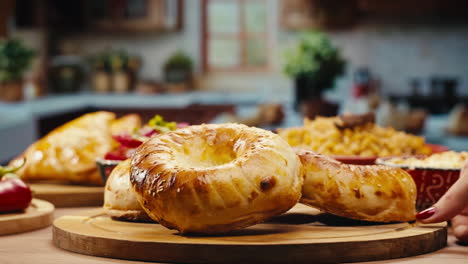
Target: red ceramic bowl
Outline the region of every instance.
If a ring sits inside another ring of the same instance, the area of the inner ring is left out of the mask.
[[[417,187],[417,196],[416,207],[418,211],[423,210],[431,206],[440,199],[451,186],[458,180],[460,173],[460,169],[426,168],[428,167],[411,167],[401,164],[388,163],[388,158],[380,158],[376,160],[377,164],[405,169],[412,177]]]
[[[339,161],[347,164],[366,165],[374,165],[378,157],[368,157],[354,156],[350,156],[332,155],[332,159],[333,158]],[[426,144],[427,146],[431,148],[431,152],[432,154],[446,151],[450,150],[446,146],[434,144]]]
[[[95,160],[97,161],[96,162],[100,175],[104,182],[108,181],[107,180],[107,179],[112,171],[121,161],[119,160],[108,160],[100,158],[99,158]]]
[[[377,158],[378,157],[370,157],[352,156],[332,155],[331,157],[343,163],[349,164],[360,165],[374,165]]]

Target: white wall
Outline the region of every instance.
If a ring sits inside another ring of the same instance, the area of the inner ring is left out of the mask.
[[[468,25],[448,25],[442,26],[434,25],[406,25],[386,24],[366,23],[350,31],[329,33],[334,42],[343,49],[343,53],[350,63],[350,71],[359,66],[367,66],[381,78],[383,91],[401,94],[410,94],[408,82],[411,78],[416,77],[428,82],[430,77],[434,75],[447,75],[459,78],[459,92],[468,96]],[[351,82],[349,76],[347,83]]]
[[[344,56],[349,60],[348,74],[338,82],[335,97],[342,98],[348,94],[349,88],[352,84],[351,73],[359,66],[367,66],[381,78],[384,92],[406,93],[409,78],[414,77],[426,78],[434,74],[445,74],[460,77],[460,89],[463,94],[468,94],[468,25],[455,26],[421,25],[401,25],[370,22],[360,24],[352,29],[339,32],[329,32],[334,43],[342,48]],[[144,67],[141,73],[142,77],[148,79],[160,79],[162,66],[165,60],[170,54],[178,49],[184,50],[193,57],[198,66],[200,62],[200,39],[201,35],[200,22],[200,0],[186,0],[185,17],[185,24],[181,33],[164,33],[125,35],[86,35],[73,37],[67,40],[76,42],[86,54],[93,53],[110,47],[115,48],[123,48],[132,53],[144,55]],[[279,0],[268,0],[270,4],[270,27],[272,31],[272,72],[268,73],[244,74],[226,74],[206,75],[201,83],[203,89],[242,92],[260,91],[264,93],[291,92],[292,84],[281,72],[281,59],[284,48],[297,40],[298,32],[289,32],[281,30],[279,23]]]
[[[127,34],[86,34],[69,36],[62,41],[74,43],[83,55],[88,55],[103,51],[107,49],[123,49],[132,54],[141,56],[144,64],[140,74],[141,78],[157,80],[162,78],[162,67],[166,59],[173,53],[178,50],[182,50],[191,56],[195,60],[197,70],[200,59],[200,41],[197,40],[200,33],[200,1],[187,0],[185,4],[184,22],[183,29],[179,32],[164,33],[158,32]]]

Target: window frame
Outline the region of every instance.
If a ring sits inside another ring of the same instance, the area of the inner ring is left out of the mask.
[[[229,2],[234,0],[202,0],[201,13],[201,30],[202,28],[201,40],[202,70],[207,73],[230,72],[269,72],[271,69],[272,60],[271,55],[271,33],[269,27],[270,18],[267,11],[266,22],[265,20],[266,27],[264,32],[249,33],[246,31],[245,18],[245,4],[250,0],[236,0],[240,6],[239,13],[240,30],[238,34],[226,33],[209,33],[208,9],[209,3],[214,1],[221,2]],[[240,52],[241,56],[239,65],[231,67],[214,67],[209,64],[209,41],[213,36],[217,36],[216,39],[236,39],[240,45]],[[247,39],[261,39],[265,42],[266,54],[266,61],[265,65],[259,66],[250,66],[247,62]],[[268,12],[268,0],[254,0],[264,2]]]

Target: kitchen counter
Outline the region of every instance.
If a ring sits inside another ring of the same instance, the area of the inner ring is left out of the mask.
[[[271,93],[236,93],[214,92],[197,92],[177,94],[148,95],[128,94],[102,94],[84,93],[73,95],[58,95],[45,97],[35,100],[16,103],[0,103],[0,162],[10,159],[21,152],[38,138],[37,120],[42,117],[83,109],[87,107],[100,108],[183,108],[193,104],[230,104],[235,105],[239,116],[249,116],[255,112],[257,104],[267,102],[274,102],[283,104],[285,112],[285,121],[279,127],[298,126],[302,124],[302,119],[291,107],[293,98],[291,94]],[[457,151],[468,150],[468,137],[455,137],[444,132],[448,115],[432,115],[427,120],[424,135],[429,143],[440,144]],[[222,118],[213,120],[213,122],[223,122]]]
[[[31,232],[6,236],[0,236],[0,263],[5,264],[27,264],[31,263],[42,264],[56,263],[79,264],[84,264],[91,263],[96,264],[103,263],[146,263],[144,262],[119,260],[83,255],[70,252],[57,248],[52,243],[52,227],[47,228]],[[448,246],[438,251],[431,253],[407,258],[370,262],[364,262],[368,264],[401,263],[410,264],[417,264],[424,263],[429,264],[434,263],[466,264],[468,259],[468,246],[462,246],[457,244],[455,239],[449,230]],[[93,208],[58,208],[55,212],[55,217],[59,217],[64,215],[77,214],[85,210],[89,210]]]
[[[20,153],[38,138],[37,119],[48,116],[83,109],[87,107],[99,108],[183,108],[193,104],[231,104],[236,105],[238,111],[242,114],[247,114],[253,111],[256,105],[263,102],[277,102],[289,105],[292,97],[289,95],[278,94],[270,95],[263,93],[235,93],[213,92],[188,92],[190,93],[151,95],[127,94],[103,94],[83,93],[72,95],[59,95],[49,96],[30,101],[14,103],[0,103],[0,162],[5,161]],[[291,110],[287,110],[290,115]]]

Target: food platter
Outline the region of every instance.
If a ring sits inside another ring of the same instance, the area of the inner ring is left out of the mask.
[[[346,156],[334,155],[333,158],[339,161],[347,164],[366,165],[374,165],[376,160],[380,157],[372,157],[352,156]],[[447,151],[450,149],[445,146],[436,144],[426,144],[429,148],[430,146],[431,152],[432,154]]]
[[[48,183],[33,183],[29,185],[34,194],[34,197],[48,201],[57,207],[71,207],[94,206],[101,206],[103,203],[103,199],[104,187],[100,186],[86,186],[66,184],[50,182]]]
[[[424,138],[377,126],[371,123],[346,125],[345,121],[337,123],[335,118],[320,121],[312,137],[304,137],[304,144],[293,141],[303,134],[301,129],[285,130],[283,135],[238,124],[210,124],[188,127],[165,121],[157,115],[141,128],[128,130],[127,122],[115,120],[115,114],[105,111],[83,116],[68,123],[61,130],[42,139],[24,153],[35,153],[34,148],[42,144],[52,149],[73,149],[77,156],[88,154],[93,157],[69,168],[65,166],[47,167],[45,176],[40,168],[47,162],[34,156],[26,157],[28,161],[17,173],[21,178],[33,180],[52,180],[85,184],[101,184],[105,181],[106,187],[77,186],[50,182],[30,185],[35,196],[48,200],[59,207],[102,205],[104,195],[107,201],[103,208],[72,216],[63,216],[53,222],[53,242],[57,247],[77,253],[110,258],[146,261],[196,263],[308,263],[312,260],[317,263],[370,261],[406,257],[432,252],[445,246],[447,242],[446,224],[423,225],[412,222],[414,218],[415,186],[407,183],[412,177],[400,169],[386,167],[345,165],[322,155],[290,148],[296,144],[309,147],[320,145],[315,152],[333,154],[387,156],[408,153],[428,154],[448,150],[442,146],[425,144]],[[117,221],[111,210],[127,213],[146,213],[161,223],[141,223]],[[97,164],[103,177],[87,173],[99,156],[108,160],[125,160],[108,175],[115,164]],[[335,156],[341,162],[359,164],[374,164],[377,157],[357,157]],[[330,213],[350,218],[381,222],[373,223],[340,218],[297,203],[301,198],[303,202]],[[56,160],[61,152],[43,152],[51,160]],[[99,137],[89,137],[94,133],[102,136],[102,141],[92,141]],[[97,147],[101,148],[91,153],[80,151]],[[69,133],[77,133],[78,137],[69,140]],[[93,143],[86,147],[80,146],[83,141]],[[324,128],[334,132],[330,134],[320,132]],[[113,177],[115,171],[120,171],[122,177]],[[322,141],[314,139],[319,135],[325,135]],[[292,207],[288,213],[277,216]],[[362,126],[354,131],[347,129]]]
[[[55,220],[53,226],[53,242],[57,247],[74,252],[89,255],[112,258],[147,261],[194,263],[287,263],[327,263],[369,261],[407,257],[431,252],[446,246],[447,232],[446,223],[427,225],[408,223],[377,224],[348,220],[321,213],[318,210],[299,204],[285,214],[277,217],[268,222],[218,236],[183,236],[158,224],[136,223],[116,221],[103,214],[101,209],[93,210],[81,215],[73,216],[64,216]]]
[[[8,213],[0,214],[0,235],[6,235],[30,231],[46,227],[52,223],[53,219],[54,206],[49,202],[37,199],[33,199],[30,206],[24,211],[20,212]]]
[[[436,154],[429,156],[417,156],[380,158],[376,160],[376,164],[403,169],[407,171],[412,177],[417,187],[417,198],[416,207],[419,212],[431,206],[437,202],[460,177],[461,169],[468,155],[468,153],[464,152],[459,153],[451,151]]]

